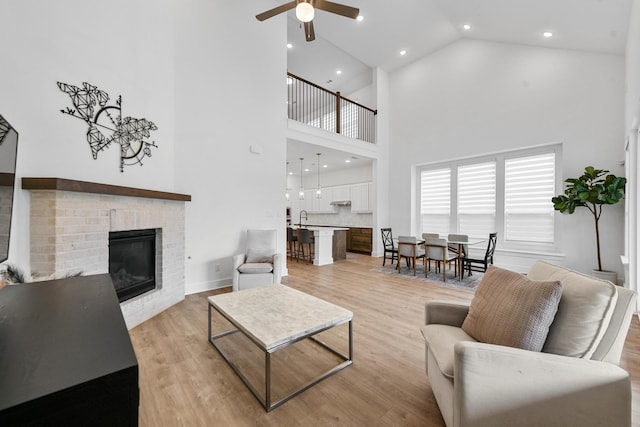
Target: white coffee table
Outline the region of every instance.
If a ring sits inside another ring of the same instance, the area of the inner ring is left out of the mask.
[[[221,294],[209,297],[209,329],[208,334],[210,343],[216,348],[263,406],[267,412],[280,405],[326,378],[352,364],[353,356],[352,322],[353,316],[352,312],[320,299],[283,285],[271,285],[236,292]],[[306,338],[310,338],[341,358],[342,362],[289,394],[273,402],[271,394],[271,354]],[[264,396],[251,384],[233,360],[215,341],[235,332],[240,332],[250,339],[265,354],[265,387]],[[345,355],[312,337],[321,332],[348,322],[349,331],[348,342],[349,354]],[[212,335],[212,313],[214,309],[236,328]]]

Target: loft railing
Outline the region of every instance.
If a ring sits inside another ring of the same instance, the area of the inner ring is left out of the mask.
[[[288,118],[312,126],[371,143],[376,143],[376,120],[377,110],[373,110],[349,99],[341,96],[340,92],[332,92],[291,73],[287,73],[288,101]]]

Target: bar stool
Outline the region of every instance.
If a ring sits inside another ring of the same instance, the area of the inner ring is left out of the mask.
[[[307,229],[298,229],[298,248],[297,259],[301,258],[308,261],[313,262],[315,248],[315,239],[312,232]],[[306,251],[304,250],[306,245]]]
[[[297,237],[294,232],[293,228],[289,227],[287,227],[287,256],[292,257],[297,257],[297,250],[296,245],[297,241]]]

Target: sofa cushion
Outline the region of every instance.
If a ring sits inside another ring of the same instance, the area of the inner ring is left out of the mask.
[[[275,253],[275,249],[267,248],[250,248],[247,253],[246,260],[247,263],[269,263],[273,262],[273,256]]]
[[[426,343],[427,347],[435,359],[439,369],[444,375],[450,378],[454,379],[454,347],[457,342],[464,341],[477,342],[474,338],[465,333],[461,328],[454,326],[438,324],[429,324],[421,327],[421,331]]]
[[[550,328],[547,340],[542,351],[557,354],[576,357],[589,358],[593,355],[609,325],[617,299],[617,293],[616,286],[605,280],[599,279],[542,261],[538,261],[531,268],[528,275],[533,280],[558,280],[562,282],[563,288],[562,296],[555,319]]]
[[[562,285],[558,280],[540,281],[531,280],[520,274],[493,266],[490,266],[477,288],[462,329],[472,337],[481,342],[520,348],[532,351],[540,351],[543,347],[551,324],[555,316],[562,293]]]
[[[273,265],[269,263],[246,263],[239,266],[238,269],[239,273],[252,274],[269,273],[273,271]]]

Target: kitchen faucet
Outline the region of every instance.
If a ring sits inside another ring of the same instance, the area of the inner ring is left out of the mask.
[[[306,210],[302,210],[300,211],[299,220],[299,225],[302,226],[302,217],[304,213],[304,219],[308,221],[308,214]]]

